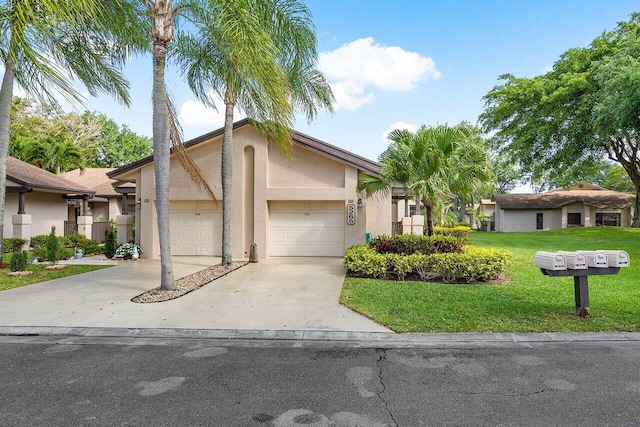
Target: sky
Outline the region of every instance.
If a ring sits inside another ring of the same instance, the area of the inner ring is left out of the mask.
[[[576,47],[586,47],[605,30],[613,30],[618,22],[628,20],[632,12],[640,10],[640,3],[628,0],[481,0],[305,0],[312,14],[318,41],[318,66],[330,82],[336,98],[333,113],[322,112],[311,124],[303,118],[296,120],[295,130],[373,160],[388,146],[387,133],[394,128],[417,129],[420,125],[456,124],[465,121],[476,124],[484,106],[482,97],[500,82],[498,76],[507,73],[520,77],[532,77],[547,72],[564,51]],[[128,110],[105,96],[87,99],[86,109],[103,113],[141,135],[151,136],[151,56],[142,56],[129,60],[124,73],[131,83],[132,106]],[[222,127],[224,106],[220,105],[220,112],[208,110],[196,100],[175,69],[170,64],[167,73],[168,87],[180,114],[185,141]]]

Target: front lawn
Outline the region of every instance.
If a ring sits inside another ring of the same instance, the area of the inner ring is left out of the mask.
[[[640,229],[599,227],[589,227],[562,230],[525,233],[493,233],[473,232],[469,243],[478,246],[504,249],[513,253],[514,259],[509,272],[511,282],[497,285],[467,285],[346,278],[342,298],[344,305],[373,319],[397,332],[547,332],[570,331],[640,331]],[[573,277],[546,277],[532,263],[537,251],[608,249],[619,249],[628,251],[632,267],[622,268],[618,276],[596,276],[589,279],[591,318],[582,319],[575,315]]]
[[[15,277],[9,277],[5,274],[11,270],[5,269],[0,270],[0,291],[7,290],[40,282],[47,281],[55,279],[84,273],[108,267],[111,266],[81,265],[67,265],[67,267],[61,270],[45,270],[45,264],[32,265],[32,264],[27,267],[27,271],[33,271],[34,275]]]

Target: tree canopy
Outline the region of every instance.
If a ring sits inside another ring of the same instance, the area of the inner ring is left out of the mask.
[[[530,173],[534,182],[546,176],[558,180],[559,176],[575,176],[579,182],[581,171],[592,170],[606,158],[621,165],[633,183],[636,194],[634,226],[640,226],[640,159],[638,155],[640,144],[640,14],[632,14],[630,21],[619,23],[614,31],[605,32],[594,40],[589,47],[571,49],[564,53],[548,73],[531,78],[519,78],[507,73],[499,78],[504,82],[494,87],[484,98],[486,105],[480,121],[486,131],[495,131],[492,141],[496,150],[505,150],[521,167],[524,173]]]
[[[358,182],[358,190],[365,191],[369,194],[380,192],[390,192],[394,188],[402,188],[405,194],[419,198],[426,210],[427,222],[427,234],[432,236],[434,223],[434,209],[439,202],[448,202],[455,199],[464,200],[486,191],[493,178],[489,156],[478,129],[463,123],[453,127],[444,125],[433,127],[422,126],[416,133],[405,130],[395,130],[388,135],[391,142],[389,148],[380,156],[381,166],[379,177],[363,173]]]

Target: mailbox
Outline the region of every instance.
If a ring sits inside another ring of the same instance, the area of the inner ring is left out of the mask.
[[[564,255],[556,253],[542,251],[538,251],[535,255],[535,265],[540,268],[548,270],[567,270],[567,261]]]
[[[588,267],[593,268],[606,268],[609,266],[608,263],[607,256],[605,252],[600,250],[594,251],[577,251],[577,252],[585,255],[587,262]]]
[[[620,250],[605,250],[604,253],[606,254],[608,262],[608,267],[629,267],[630,263],[629,260],[629,256],[627,252]]]
[[[562,255],[565,257],[568,269],[586,269],[588,268],[586,256],[583,254],[578,252],[558,251],[557,253]]]

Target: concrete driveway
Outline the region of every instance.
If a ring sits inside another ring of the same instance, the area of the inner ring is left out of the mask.
[[[389,332],[389,330],[339,304],[344,272],[341,258],[270,258],[241,268],[193,292],[175,300],[160,303],[140,304],[131,302],[130,298],[159,285],[159,260],[149,260],[120,262],[117,266],[79,275],[0,292],[0,326],[39,326],[218,329],[271,330],[303,330]],[[175,278],[179,278],[220,262],[219,258],[205,257],[173,257]]]

